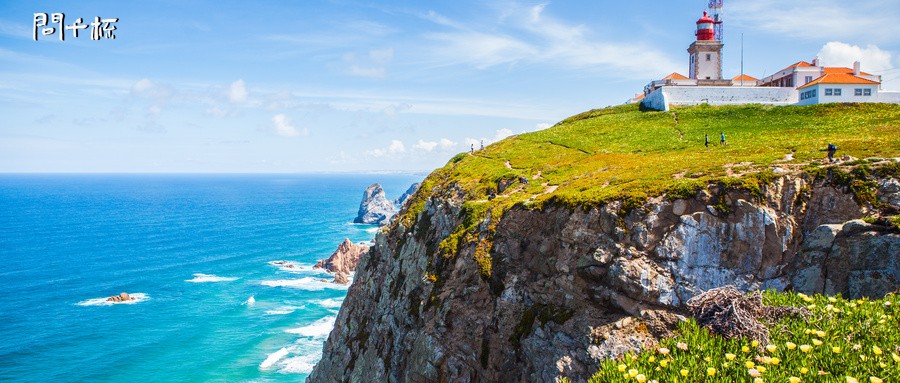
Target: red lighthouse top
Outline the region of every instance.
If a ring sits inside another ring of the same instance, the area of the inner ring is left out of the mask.
[[[705,10],[702,17],[696,21],[697,26],[697,30],[695,34],[698,41],[703,40],[715,40],[715,34],[714,27],[715,21],[708,16]]]

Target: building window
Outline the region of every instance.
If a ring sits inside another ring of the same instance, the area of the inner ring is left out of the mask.
[[[812,76],[805,76],[805,83],[810,83],[812,80],[813,79]]]
[[[817,97],[816,96],[817,91],[818,90],[814,89],[810,91],[811,93],[811,98]]]
[[[841,96],[842,92],[843,91],[839,88],[835,88],[834,91],[834,96]]]
[[[788,87],[792,87],[794,86],[793,81],[793,77],[789,77],[787,80],[787,82],[786,86]]]
[[[854,91],[854,95],[857,96],[862,96],[863,94],[863,89],[859,88],[856,88]]]
[[[869,88],[863,90],[863,95],[866,96],[871,96],[871,89],[867,89]]]
[[[833,95],[833,89],[831,88],[826,88],[825,91],[825,96],[829,96]]]
[[[707,53],[706,56],[706,61],[711,61],[711,54]]]

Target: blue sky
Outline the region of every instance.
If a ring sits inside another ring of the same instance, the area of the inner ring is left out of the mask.
[[[487,144],[506,136],[545,128],[565,117],[593,108],[623,103],[651,80],[675,71],[687,74],[687,47],[693,40],[694,23],[706,6],[706,1],[399,1],[155,1],[81,0],[77,1],[5,1],[0,4],[0,172],[312,172],[427,171],[444,164],[453,155],[482,140]],[[819,56],[827,65],[851,66],[854,59],[862,60],[863,70],[884,75],[886,89],[900,89],[900,0],[839,1],[835,0],[726,0],[724,73],[731,78],[740,72],[740,35],[744,35],[745,72],[758,78],[795,62]],[[32,40],[33,13],[63,12],[69,25],[77,18],[118,17],[116,39],[91,40],[88,32],[62,42],[54,35]]]

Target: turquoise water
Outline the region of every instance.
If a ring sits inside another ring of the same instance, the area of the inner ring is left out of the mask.
[[[319,356],[347,287],[321,281],[332,277],[309,268],[316,260],[327,257],[345,237],[355,242],[373,239],[376,227],[351,224],[366,185],[379,181],[393,199],[422,176],[389,175],[0,175],[0,381],[98,381],[103,382],[244,381],[267,382],[304,380]],[[140,297],[129,304],[108,304],[103,298],[125,291]],[[279,260],[295,262],[292,269],[270,263]],[[252,295],[256,304],[246,304]]]

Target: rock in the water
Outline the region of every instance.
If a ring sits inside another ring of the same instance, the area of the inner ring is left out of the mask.
[[[112,302],[123,302],[133,300],[135,300],[135,298],[131,296],[126,292],[123,292],[118,295],[111,296],[107,298],[107,301]]]
[[[355,270],[362,256],[368,253],[369,247],[364,245],[359,245],[352,243],[349,239],[345,239],[336,250],[329,258],[320,260],[313,268],[323,268],[330,272],[348,274]]]
[[[395,200],[395,204],[402,207],[409,198],[419,189],[420,183],[413,183],[399,198]]]
[[[346,284],[350,283],[348,276],[348,274],[343,272],[337,272],[334,279],[331,283],[342,284]]]
[[[359,223],[385,225],[396,213],[393,203],[386,198],[384,191],[380,184],[372,184],[365,190],[362,201],[359,208],[358,215],[354,220],[354,223]]]

